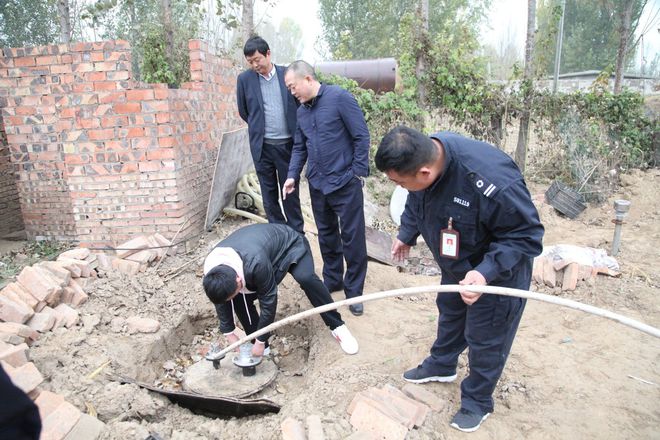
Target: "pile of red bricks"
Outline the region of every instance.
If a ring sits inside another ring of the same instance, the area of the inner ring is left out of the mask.
[[[353,439],[371,439],[404,440],[411,429],[420,427],[431,410],[438,412],[444,408],[444,401],[437,396],[419,385],[408,384],[401,390],[391,385],[385,385],[381,389],[371,388],[357,393],[349,405],[347,411],[350,416],[350,423],[357,430],[348,438]],[[307,435],[304,425],[299,421],[290,417],[284,420],[281,425],[283,440],[323,440],[324,436],[320,418],[316,416],[308,416],[307,421]]]
[[[116,255],[112,256],[102,255],[103,265],[128,275],[134,275],[140,272],[144,272],[149,265],[163,260],[168,255],[175,255],[177,251],[177,247],[172,245],[172,243],[159,233],[148,236],[139,236],[124,243],[119,245],[116,249]]]
[[[533,281],[539,285],[545,285],[552,288],[560,286],[562,291],[572,291],[576,289],[578,282],[585,282],[590,285],[592,285],[597,274],[604,274],[612,276],[617,276],[620,274],[606,267],[596,267],[589,265],[585,265],[569,261],[562,259],[556,260],[549,256],[541,256],[534,259],[533,272]]]
[[[97,439],[105,425],[94,417],[83,414],[73,405],[65,401],[63,396],[37,388],[45,380],[33,362],[29,362],[29,346],[38,339],[40,334],[63,326],[68,328],[78,323],[79,315],[74,308],[89,299],[85,291],[88,285],[97,275],[98,257],[87,249],[79,248],[61,253],[56,261],[45,261],[23,269],[15,281],[0,291],[0,321],[0,346],[0,362],[14,384],[28,394],[38,406],[43,426],[41,438],[57,440]]]

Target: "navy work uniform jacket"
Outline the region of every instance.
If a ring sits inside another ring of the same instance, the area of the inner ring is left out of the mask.
[[[362,112],[355,99],[350,93],[338,86],[322,84],[316,97],[310,102],[300,106],[297,113],[298,126],[295,132],[294,143],[288,177],[297,180],[307,160],[307,177],[309,184],[326,195],[331,193],[342,187],[355,177],[367,177],[369,173],[369,133]]]
[[[508,155],[486,143],[474,140],[450,132],[441,132],[430,136],[443,143],[445,154],[445,167],[439,178],[428,189],[409,193],[402,218],[398,239],[409,245],[414,245],[417,237],[421,233],[432,252],[442,271],[442,284],[458,284],[468,271],[475,269],[483,275],[489,285],[528,289],[531,279],[532,261],[542,250],[542,238],[544,230],[518,167]],[[440,255],[441,230],[447,227],[451,216],[454,228],[460,233],[458,259],[451,259]]]
[[[247,289],[256,293],[260,308],[259,321],[257,329],[261,329],[273,323],[276,314],[278,285],[283,279],[291,266],[299,261],[308,252],[303,236],[291,228],[285,225],[271,223],[250,225],[237,230],[218,243],[216,247],[226,247],[234,249],[239,255],[243,263],[244,281]],[[228,333],[234,330],[235,324],[230,301],[217,306],[220,322],[220,330],[224,333]],[[261,341],[268,340],[268,334],[257,337]]]
[[[263,99],[259,79],[259,74],[253,70],[246,70],[239,75],[237,81],[237,104],[239,115],[248,125],[249,140],[252,157],[255,163],[261,159],[261,153],[264,139],[265,129],[265,120]],[[287,126],[291,134],[295,133],[296,127],[296,114],[298,103],[288,90],[284,81],[285,67],[275,65],[281,93],[285,114]]]

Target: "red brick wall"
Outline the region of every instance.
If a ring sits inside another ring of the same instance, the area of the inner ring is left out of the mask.
[[[11,164],[9,150],[4,129],[3,119],[1,111],[5,103],[5,97],[0,95],[0,237],[4,236],[13,232],[21,231],[24,227],[20,206],[15,174],[13,165]]]
[[[18,188],[25,226],[29,237],[74,240],[89,244],[117,244],[135,235],[159,232],[170,238],[183,226],[179,239],[200,231],[203,225],[220,133],[240,126],[235,104],[235,80],[237,72],[230,63],[211,54],[203,42],[192,40],[190,44],[192,81],[177,89],[168,89],[166,85],[137,83],[131,79],[130,47],[126,41],[112,41],[3,50],[5,57],[0,64],[0,94],[7,93],[7,103],[3,111],[11,159],[18,172]]]

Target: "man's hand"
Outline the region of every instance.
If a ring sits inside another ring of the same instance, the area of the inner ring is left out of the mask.
[[[463,280],[459,281],[459,285],[487,285],[486,281],[483,275],[479,272],[475,270],[472,270],[468,272]],[[474,304],[480,297],[483,294],[478,292],[473,292],[465,290],[459,292],[463,301],[468,305]]]
[[[257,339],[255,339],[255,343],[253,345],[251,353],[253,357],[262,357],[265,350],[265,342],[262,342]]]
[[[290,194],[295,191],[295,180],[292,178],[288,178],[285,182],[282,189],[283,200],[285,200],[288,193],[289,194]]]
[[[391,250],[391,254],[394,261],[397,262],[402,261],[409,256],[409,253],[411,246],[404,243],[398,239],[395,238]]]
[[[236,342],[240,339],[236,334],[237,333],[231,332],[233,333],[227,334],[225,335],[225,339],[226,338],[229,345],[230,345]],[[239,351],[239,347],[237,347],[233,350],[235,351]]]

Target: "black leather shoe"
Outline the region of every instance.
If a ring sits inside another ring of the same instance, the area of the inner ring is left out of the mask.
[[[360,303],[360,304],[349,305],[349,310],[352,314],[356,316],[360,316],[364,313],[364,309],[363,304]]]

